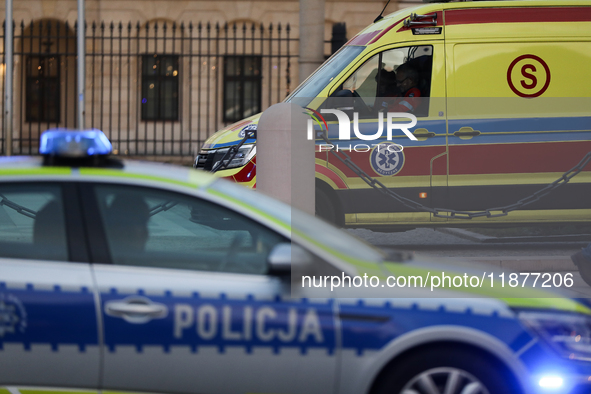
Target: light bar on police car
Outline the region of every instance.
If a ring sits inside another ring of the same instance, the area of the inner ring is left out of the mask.
[[[104,133],[97,129],[84,130],[82,131],[63,129],[50,129],[42,133],[40,141],[39,153],[45,155],[78,158],[101,155],[107,155],[111,153],[112,149],[112,145]]]

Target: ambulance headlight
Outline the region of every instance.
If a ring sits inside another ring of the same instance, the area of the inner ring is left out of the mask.
[[[227,169],[241,167],[248,163],[256,153],[255,145],[243,145],[238,151],[234,157],[229,163],[227,163],[231,157],[231,153],[226,160],[224,160],[227,164],[225,167]],[[220,149],[216,152],[215,157],[214,168],[220,160],[222,160],[229,148],[223,148],[225,149]]]
[[[571,359],[591,361],[591,318],[583,315],[536,312],[522,312],[518,316],[524,323],[539,335],[552,347],[560,354],[564,357]]]

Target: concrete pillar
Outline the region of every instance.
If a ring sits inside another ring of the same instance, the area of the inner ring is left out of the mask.
[[[257,181],[256,190],[278,199],[314,216],[315,210],[315,164],[314,157],[315,141],[307,139],[307,122],[309,118],[300,106],[290,103],[280,103],[272,106],[263,112],[257,127]]]
[[[299,44],[299,77],[300,83],[304,80],[324,62],[324,33],[325,11],[325,0],[299,0],[299,21],[300,25],[299,30],[300,39]]]
[[[6,0],[5,5],[6,14],[5,23],[5,89],[4,93],[5,97],[5,110],[4,117],[5,137],[4,152],[6,156],[12,156],[12,150],[13,116],[13,49],[13,4],[12,0]]]
[[[85,33],[86,35],[85,26],[85,0],[77,0],[78,9],[77,20],[78,24],[77,35],[77,93],[78,97],[77,104],[77,123],[79,131],[85,129],[85,85],[86,87],[85,72],[86,67],[85,58],[86,53],[85,46]]]

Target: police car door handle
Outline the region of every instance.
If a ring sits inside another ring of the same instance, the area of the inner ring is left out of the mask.
[[[470,127],[461,127],[458,131],[454,132],[454,136],[460,137],[462,139],[469,139],[473,137],[477,136],[481,134],[481,132]]]
[[[106,302],[104,309],[106,314],[110,316],[122,318],[131,323],[144,323],[154,319],[158,319],[166,317],[168,313],[168,309],[166,305],[152,302],[152,301],[144,297],[129,297],[122,300],[117,300]]]
[[[122,302],[113,302],[106,305],[106,309],[107,313],[113,315],[136,314],[140,314],[152,316],[159,316],[166,311],[166,307],[163,307],[157,304],[155,305],[149,305],[129,304]]]

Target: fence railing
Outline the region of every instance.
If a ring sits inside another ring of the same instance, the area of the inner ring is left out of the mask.
[[[212,24],[153,21],[142,25],[135,23],[89,23],[85,25],[86,47],[86,66],[85,127],[102,129],[111,140],[116,153],[130,155],[164,155],[187,156],[195,154],[208,136],[223,126],[241,118],[252,115],[283,99],[294,87],[294,72],[297,68],[297,38],[291,37],[290,25],[265,25],[252,23]],[[43,20],[27,24],[23,22],[14,26],[13,153],[18,154],[36,154],[40,132],[52,127],[76,128],[76,34],[77,26],[53,20]],[[6,130],[3,121],[0,148],[5,153]],[[5,76],[3,70],[0,89],[4,90]],[[1,103],[3,115],[5,106],[4,96]],[[7,58],[2,48],[2,63]]]

